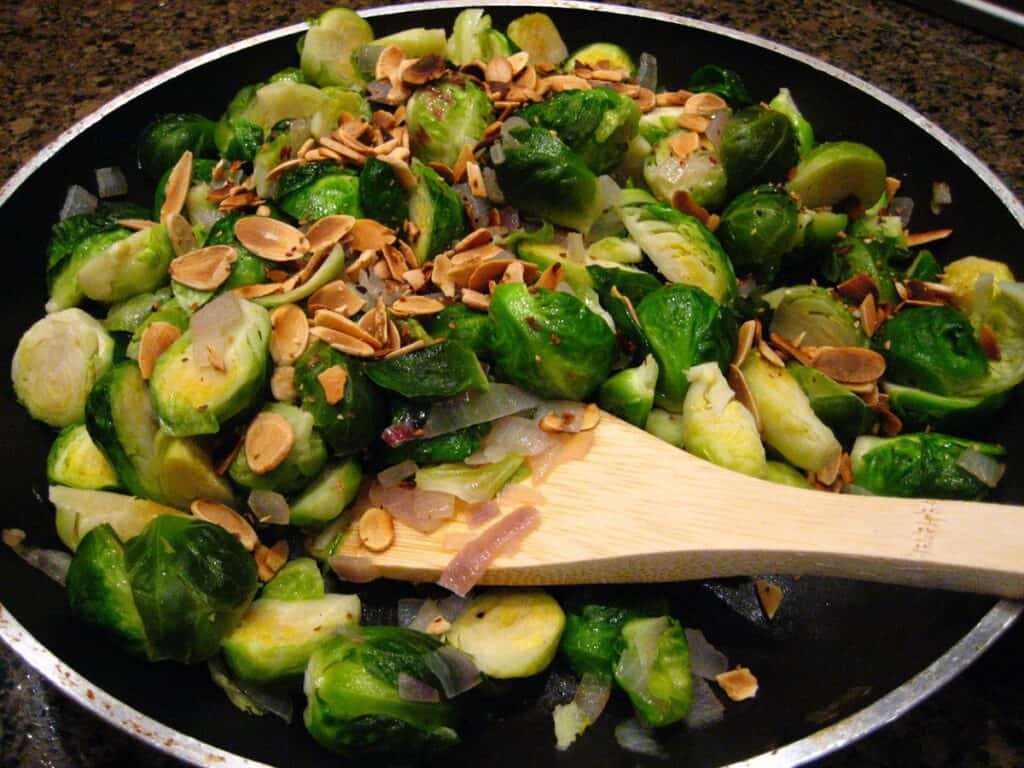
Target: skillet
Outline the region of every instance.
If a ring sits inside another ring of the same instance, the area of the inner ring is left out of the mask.
[[[796,765],[839,746],[894,717],[965,666],[1014,619],[1019,606],[975,597],[819,579],[785,580],[788,597],[774,623],[764,622],[749,583],[689,584],[638,590],[641,595],[667,594],[685,625],[700,627],[730,658],[753,668],[763,685],[756,700],[729,707],[725,722],[701,732],[673,731],[665,741],[674,763],[704,766],[731,764],[794,742],[774,755],[759,756],[747,765]],[[1024,214],[1009,192],[964,149],[918,115],[862,83],[789,50],[709,25],[622,8],[602,11],[580,4],[560,3],[549,11],[570,45],[602,39],[641,46],[659,58],[665,84],[682,85],[668,70],[684,75],[702,62],[723,63],[741,72],[755,96],[769,98],[780,84],[791,88],[821,138],[859,140],[879,148],[918,205],[914,229],[938,227],[924,206],[937,171],[951,184],[958,202],[941,220],[962,234],[937,251],[947,260],[975,252],[1002,258],[1020,251]],[[205,764],[214,752],[188,736],[267,765],[334,765],[337,761],[312,743],[298,722],[290,728],[269,720],[256,721],[234,710],[208,680],[206,669],[144,664],[124,656],[71,622],[62,591],[5,551],[0,556],[0,634],[51,680],[94,711],[192,763]],[[0,226],[13,235],[11,254],[40,254],[68,184],[89,182],[94,167],[113,164],[132,169],[132,144],[142,126],[157,112],[194,110],[216,117],[236,88],[295,62],[294,45],[299,26],[218,51],[140,87],[73,129],[0,191]],[[539,686],[514,691],[497,716],[475,725],[466,744],[449,757],[456,764],[636,764],[637,758],[612,747],[611,728],[626,712],[613,709],[570,753],[553,751],[549,710],[551,692],[546,696]],[[0,427],[19,438],[0,446],[5,462],[0,487],[9,503],[0,513],[0,526],[24,528],[36,546],[57,546],[45,497],[44,459],[52,434],[19,409],[5,380]],[[19,333],[38,317],[44,294],[41,270],[31,258],[10,259],[10,280],[0,289],[9,312],[8,332],[0,337],[0,358],[9,360]],[[379,35],[411,26],[450,26],[458,7],[433,4],[368,12]],[[1002,498],[1019,502],[1024,498],[1019,469],[1024,451],[1011,419],[987,437],[1005,442],[1012,455]],[[395,600],[410,589],[377,584],[363,593],[372,614],[366,622],[392,619]],[[566,600],[621,594],[621,589],[560,590]],[[491,8],[498,28],[528,9]],[[128,178],[142,201],[149,193],[140,177]]]

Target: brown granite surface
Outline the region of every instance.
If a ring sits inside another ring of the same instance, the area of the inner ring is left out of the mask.
[[[683,14],[735,27],[782,42],[853,72],[917,108],[973,150],[1004,179],[1019,197],[1024,197],[1024,154],[1017,143],[1024,133],[1024,51],[897,2],[858,0],[765,0],[683,0],[679,2],[639,2],[631,4]],[[31,0],[0,3],[0,93],[0,180],[6,180],[18,166],[76,120],[134,84],[173,65],[236,39],[299,21],[328,7],[325,3],[300,0],[291,4],[226,0],[219,3],[94,0],[90,3]],[[821,763],[821,768],[913,768],[1007,768],[1024,765],[1024,702],[1019,683],[1024,676],[1019,650],[1024,634],[1018,627],[976,668],[903,720],[845,753]],[[0,658],[0,761],[3,765],[46,766],[173,765],[77,710],[6,652]]]

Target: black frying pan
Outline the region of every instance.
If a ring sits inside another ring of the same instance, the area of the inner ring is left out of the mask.
[[[733,660],[753,668],[762,684],[756,700],[728,706],[725,721],[704,731],[666,730],[664,741],[675,765],[718,766],[752,757],[804,738],[878,701],[868,712],[758,765],[794,765],[861,734],[928,693],[945,676],[963,667],[1015,617],[1018,608],[980,597],[823,579],[786,580],[787,598],[774,623],[764,621],[749,582],[557,590],[566,602],[635,592],[636,599],[666,599],[685,625],[698,627]],[[624,8],[613,14],[577,7],[546,8],[571,46],[605,38],[657,56],[664,83],[678,86],[697,64],[718,62],[741,72],[755,98],[769,99],[780,84],[790,87],[821,139],[855,139],[879,148],[917,206],[915,230],[951,225],[959,235],[935,250],[946,260],[974,253],[1018,260],[1013,268],[1024,273],[1022,212],[1009,193],[948,137],[853,84],[773,48]],[[103,692],[182,734],[253,760],[273,765],[332,766],[339,762],[314,743],[298,721],[290,727],[270,718],[255,720],[235,710],[212,684],[204,667],[141,663],[113,649],[72,621],[61,589],[6,551],[0,552],[0,634],[61,687],[82,702],[166,750],[197,761],[209,751],[110,702]],[[8,278],[0,289],[8,320],[0,341],[0,359],[9,361],[20,333],[41,314],[44,297],[42,250],[67,186],[91,181],[93,168],[114,164],[133,170],[133,144],[141,128],[158,112],[197,111],[216,117],[236,89],[295,62],[296,31],[225,54],[140,93],[56,149],[29,178],[11,184],[0,212],[0,230],[8,234]],[[516,687],[486,715],[474,717],[462,731],[466,742],[446,758],[453,765],[633,765],[644,760],[615,748],[611,728],[629,712],[620,700],[569,753],[554,752],[550,712],[559,671],[556,665],[551,677]],[[0,447],[2,460],[0,527],[22,527],[37,546],[58,546],[50,508],[46,505],[45,456],[53,435],[16,405],[6,376],[0,406],[0,427],[8,437]],[[1001,498],[1024,502],[1024,445],[1016,419],[1018,395],[995,430],[984,435],[1007,445],[1011,456]],[[407,13],[375,16],[372,22],[378,36],[412,26],[450,26],[458,9],[421,7]],[[394,601],[417,590],[405,585],[378,584],[362,590],[368,622],[394,621]],[[950,182],[958,202],[938,221],[926,210],[932,181],[939,179]],[[905,685],[971,631],[962,653]],[[521,7],[491,9],[497,28],[529,9]],[[141,202],[150,199],[146,183],[132,170],[128,181]],[[30,642],[12,617],[54,655]]]

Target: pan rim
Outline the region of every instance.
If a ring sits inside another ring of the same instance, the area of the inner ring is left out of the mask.
[[[720,768],[794,768],[825,756],[852,743],[897,719],[957,676],[987,650],[1012,625],[1024,609],[1024,603],[1001,599],[957,642],[920,672],[870,705],[836,723],[778,749]],[[167,755],[200,766],[217,763],[227,768],[273,768],[266,764],[226,751],[180,732],[128,706],[69,667],[41,643],[0,603],[0,639],[56,688],[92,714]],[[695,29],[774,52],[826,74],[860,90],[928,133],[962,162],[992,190],[1024,230],[1024,207],[1005,183],[971,151],[935,123],[900,100],[855,75],[788,46],[718,24],[658,11],[577,0],[549,0],[545,7],[592,11],[613,15],[640,17]],[[4,205],[29,177],[72,140],[116,110],[145,93],[185,73],[240,51],[307,30],[308,23],[299,23],[233,42],[171,68],[125,91],[61,133],[20,168],[0,189],[0,206]],[[407,14],[422,11],[480,6],[472,0],[435,0],[359,10],[367,18]],[[500,7],[533,5],[515,0],[492,0],[485,5]]]

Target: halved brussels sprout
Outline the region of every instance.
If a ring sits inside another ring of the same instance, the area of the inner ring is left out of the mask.
[[[887,382],[883,387],[889,398],[889,407],[901,420],[905,427],[920,429],[934,428],[943,431],[947,430],[973,432],[987,425],[998,411],[1005,406],[1009,398],[1009,391],[995,392],[991,394],[971,397],[940,395],[915,388]]]
[[[411,167],[418,182],[409,202],[408,218],[416,226],[419,233],[412,247],[421,264],[450,248],[465,234],[466,227],[464,210],[458,195],[435,171],[417,160],[413,160]]]
[[[319,86],[362,87],[365,83],[354,64],[354,55],[359,47],[373,41],[374,35],[369,23],[353,11],[345,8],[332,8],[311,22],[310,29],[303,38],[300,54],[302,75]]]
[[[46,305],[46,311],[52,312],[76,306],[86,297],[78,281],[78,276],[84,266],[111,247],[131,236],[130,230],[115,226],[103,228],[81,227],[82,236],[65,251],[63,256],[55,255],[51,250],[51,258],[56,258],[52,267],[48,268],[47,277],[49,299]]]
[[[968,256],[949,263],[942,271],[941,283],[954,290],[954,302],[958,308],[970,315],[973,311],[979,278],[986,274],[991,276],[993,287],[1003,282],[1014,281],[1014,276],[1009,266],[1004,263],[975,256]]]
[[[316,561],[311,558],[304,557],[289,561],[283,566],[264,587],[260,594],[260,599],[269,599],[277,601],[294,601],[313,600],[323,597],[326,593],[324,578]]]
[[[762,479],[778,484],[804,489],[813,489],[813,487],[804,474],[795,468],[783,462],[775,461],[768,461],[761,476]]]
[[[628,238],[608,236],[590,244],[587,251],[588,258],[596,262],[609,262],[626,265],[633,265],[641,263],[644,257],[640,248]]]
[[[652,410],[644,427],[647,432],[664,441],[677,447],[682,447],[684,438],[684,431],[682,425],[682,413],[675,413],[656,407]]]
[[[111,365],[115,344],[99,322],[82,310],[72,308],[48,315],[34,323],[20,338],[11,365],[12,380],[16,396],[32,417],[57,428],[84,421],[86,399],[95,384]]]
[[[825,288],[808,285],[777,289],[764,295],[764,299],[774,310],[770,327],[770,331],[790,340],[801,338],[801,343],[810,346],[861,347],[868,346],[868,340],[857,320],[847,307]]]
[[[409,195],[402,185],[391,165],[387,162],[371,156],[366,162],[360,174],[358,187],[361,207],[365,215],[395,230],[400,229],[404,221],[409,218]]]
[[[118,488],[118,479],[116,473],[103,453],[92,440],[84,423],[64,427],[54,441],[49,452],[47,462],[47,481],[54,485],[63,485],[75,488],[98,490]]]
[[[456,341],[447,340],[437,342],[393,359],[370,363],[365,370],[370,379],[380,387],[397,393],[408,398],[449,398],[470,390],[486,392],[489,387],[489,383],[477,357],[472,350]]]
[[[640,366],[620,371],[606,380],[599,390],[599,402],[602,408],[641,428],[646,424],[654,403],[659,367],[653,355],[648,355]]]
[[[372,44],[382,49],[391,45],[396,46],[401,49],[405,58],[418,58],[430,55],[444,56],[446,52],[446,46],[447,36],[444,28],[424,28],[420,27],[406,29],[374,40]]]
[[[463,303],[449,305],[427,322],[427,330],[432,337],[456,341],[469,348],[480,358],[489,359],[493,341],[493,326],[488,315],[472,310]]]
[[[556,263],[562,270],[562,278],[573,290],[578,296],[587,289],[592,288],[594,284],[588,269],[582,264],[570,258],[567,246],[552,242],[543,242],[521,241],[517,247],[517,256],[524,261],[535,264],[541,272]]]
[[[243,87],[233,96],[224,113],[218,121],[213,134],[218,153],[223,157],[230,160],[250,160],[257,154],[263,142],[263,128],[248,118],[246,112],[254,104],[258,83]]]
[[[798,153],[802,157],[813,148],[815,142],[813,128],[800,111],[788,88],[783,87],[767,106],[783,114],[791,121],[798,147]]]
[[[78,271],[77,278],[78,286],[86,297],[100,302],[111,303],[153,290],[167,282],[167,270],[174,253],[165,225],[161,224],[142,230],[111,244],[98,253],[94,253]]]
[[[508,39],[501,33],[492,28],[492,18],[481,9],[471,8],[460,12],[454,21],[452,33],[447,42],[446,49],[446,58],[456,65],[461,66],[477,60],[486,61],[499,56],[508,56],[511,52]]]
[[[572,53],[562,66],[566,72],[572,73],[577,64],[594,69],[616,69],[631,77],[636,74],[636,66],[628,52],[620,46],[612,43],[599,42],[586,45]]]
[[[869,431],[876,421],[876,415],[865,403],[863,399],[819,371],[791,361],[786,368],[795,378],[807,396],[814,413],[842,440],[849,441]]]
[[[452,168],[465,145],[475,146],[482,138],[485,130],[494,119],[494,111],[488,96],[470,80],[462,84],[444,82],[431,84],[418,89],[408,101],[406,107],[407,120],[410,137],[410,148],[414,156],[425,163],[440,162]]]
[[[460,462],[437,465],[418,469],[415,478],[417,487],[427,491],[435,491],[451,494],[469,503],[478,503],[492,500],[516,474],[523,465],[523,457],[511,454],[496,462],[472,466]]]
[[[287,171],[278,180],[278,203],[287,214],[301,221],[312,222],[329,215],[344,214],[358,218],[363,217],[360,202],[359,175],[340,169],[336,164],[328,162],[305,163]]]
[[[687,641],[679,622],[668,616],[635,619],[623,625],[622,634],[625,646],[615,668],[615,679],[628,695],[640,720],[648,726],[662,727],[686,718],[692,702],[692,679]]]
[[[709,64],[700,67],[692,73],[688,81],[688,89],[695,92],[715,93],[720,96],[734,108],[739,108],[751,103],[752,100],[739,74],[730,69],[715,65]]]
[[[250,466],[244,442],[228,471],[231,479],[244,488],[256,490],[272,490],[284,494],[296,491],[304,487],[323,469],[327,456],[323,440],[315,429],[313,416],[293,405],[286,403],[274,403],[264,408],[261,412],[282,417],[288,422],[293,436],[293,444],[284,459],[272,471],[258,474]]]
[[[559,66],[568,54],[568,50],[556,26],[548,15],[541,13],[530,13],[519,17],[510,22],[507,29],[508,38],[522,50],[528,52],[530,62],[536,66],[546,65],[553,67]]]
[[[786,184],[787,189],[797,195],[803,205],[810,208],[834,205],[850,197],[858,199],[865,207],[874,204],[885,191],[886,165],[881,156],[871,148],[856,142],[840,141],[823,143],[806,153],[800,161],[795,173]]]
[[[82,489],[60,486],[50,486],[48,499],[56,509],[55,526],[58,537],[73,553],[88,533],[101,525],[109,525],[120,540],[125,541],[140,534],[155,517],[167,514],[185,516],[182,512],[146,499],[105,491]]]
[[[165,287],[151,293],[144,293],[114,304],[109,308],[103,324],[107,331],[114,332],[134,333],[146,320],[149,316],[161,310],[167,302],[177,303],[174,299],[170,288]]]
[[[639,616],[629,608],[588,604],[583,606],[579,613],[568,613],[561,641],[561,649],[574,673],[581,677],[585,674],[590,674],[602,680],[609,680],[613,677],[616,665],[625,647],[625,642],[622,636],[622,626]]]
[[[328,465],[290,504],[290,524],[307,529],[319,530],[338,517],[351,502],[356,498],[363,475],[360,463],[353,458],[346,461]]]
[[[745,192],[733,199],[722,214],[719,226],[715,233],[732,262],[734,268],[742,274],[748,271],[752,272],[762,281],[771,281],[781,265],[783,256],[793,248],[798,234],[798,206],[791,196],[780,188],[769,186],[759,186]]]
[[[784,182],[789,170],[798,164],[799,156],[793,126],[785,115],[775,110],[759,106],[752,106],[735,113],[725,126],[721,144],[721,154],[726,173],[729,190],[733,195],[758,183]]]
[[[215,157],[217,149],[213,137],[216,126],[215,122],[197,114],[166,114],[155,120],[145,128],[138,141],[138,165],[145,175],[152,179],[158,179],[169,169],[174,166],[185,151],[191,151],[195,157]]]
[[[149,314],[133,332],[124,354],[134,360],[138,360],[138,352],[142,336],[146,329],[154,323],[159,322],[167,323],[182,332],[187,330],[189,322],[189,314],[179,303],[176,299],[172,298],[159,305],[159,308]]]
[[[685,132],[677,129],[657,142],[643,163],[643,179],[651,190],[662,200],[670,203],[677,191],[686,191],[697,204],[710,209],[720,209],[727,199],[727,180],[725,167],[716,148],[708,142],[682,160],[674,151],[671,143],[677,135]]]

